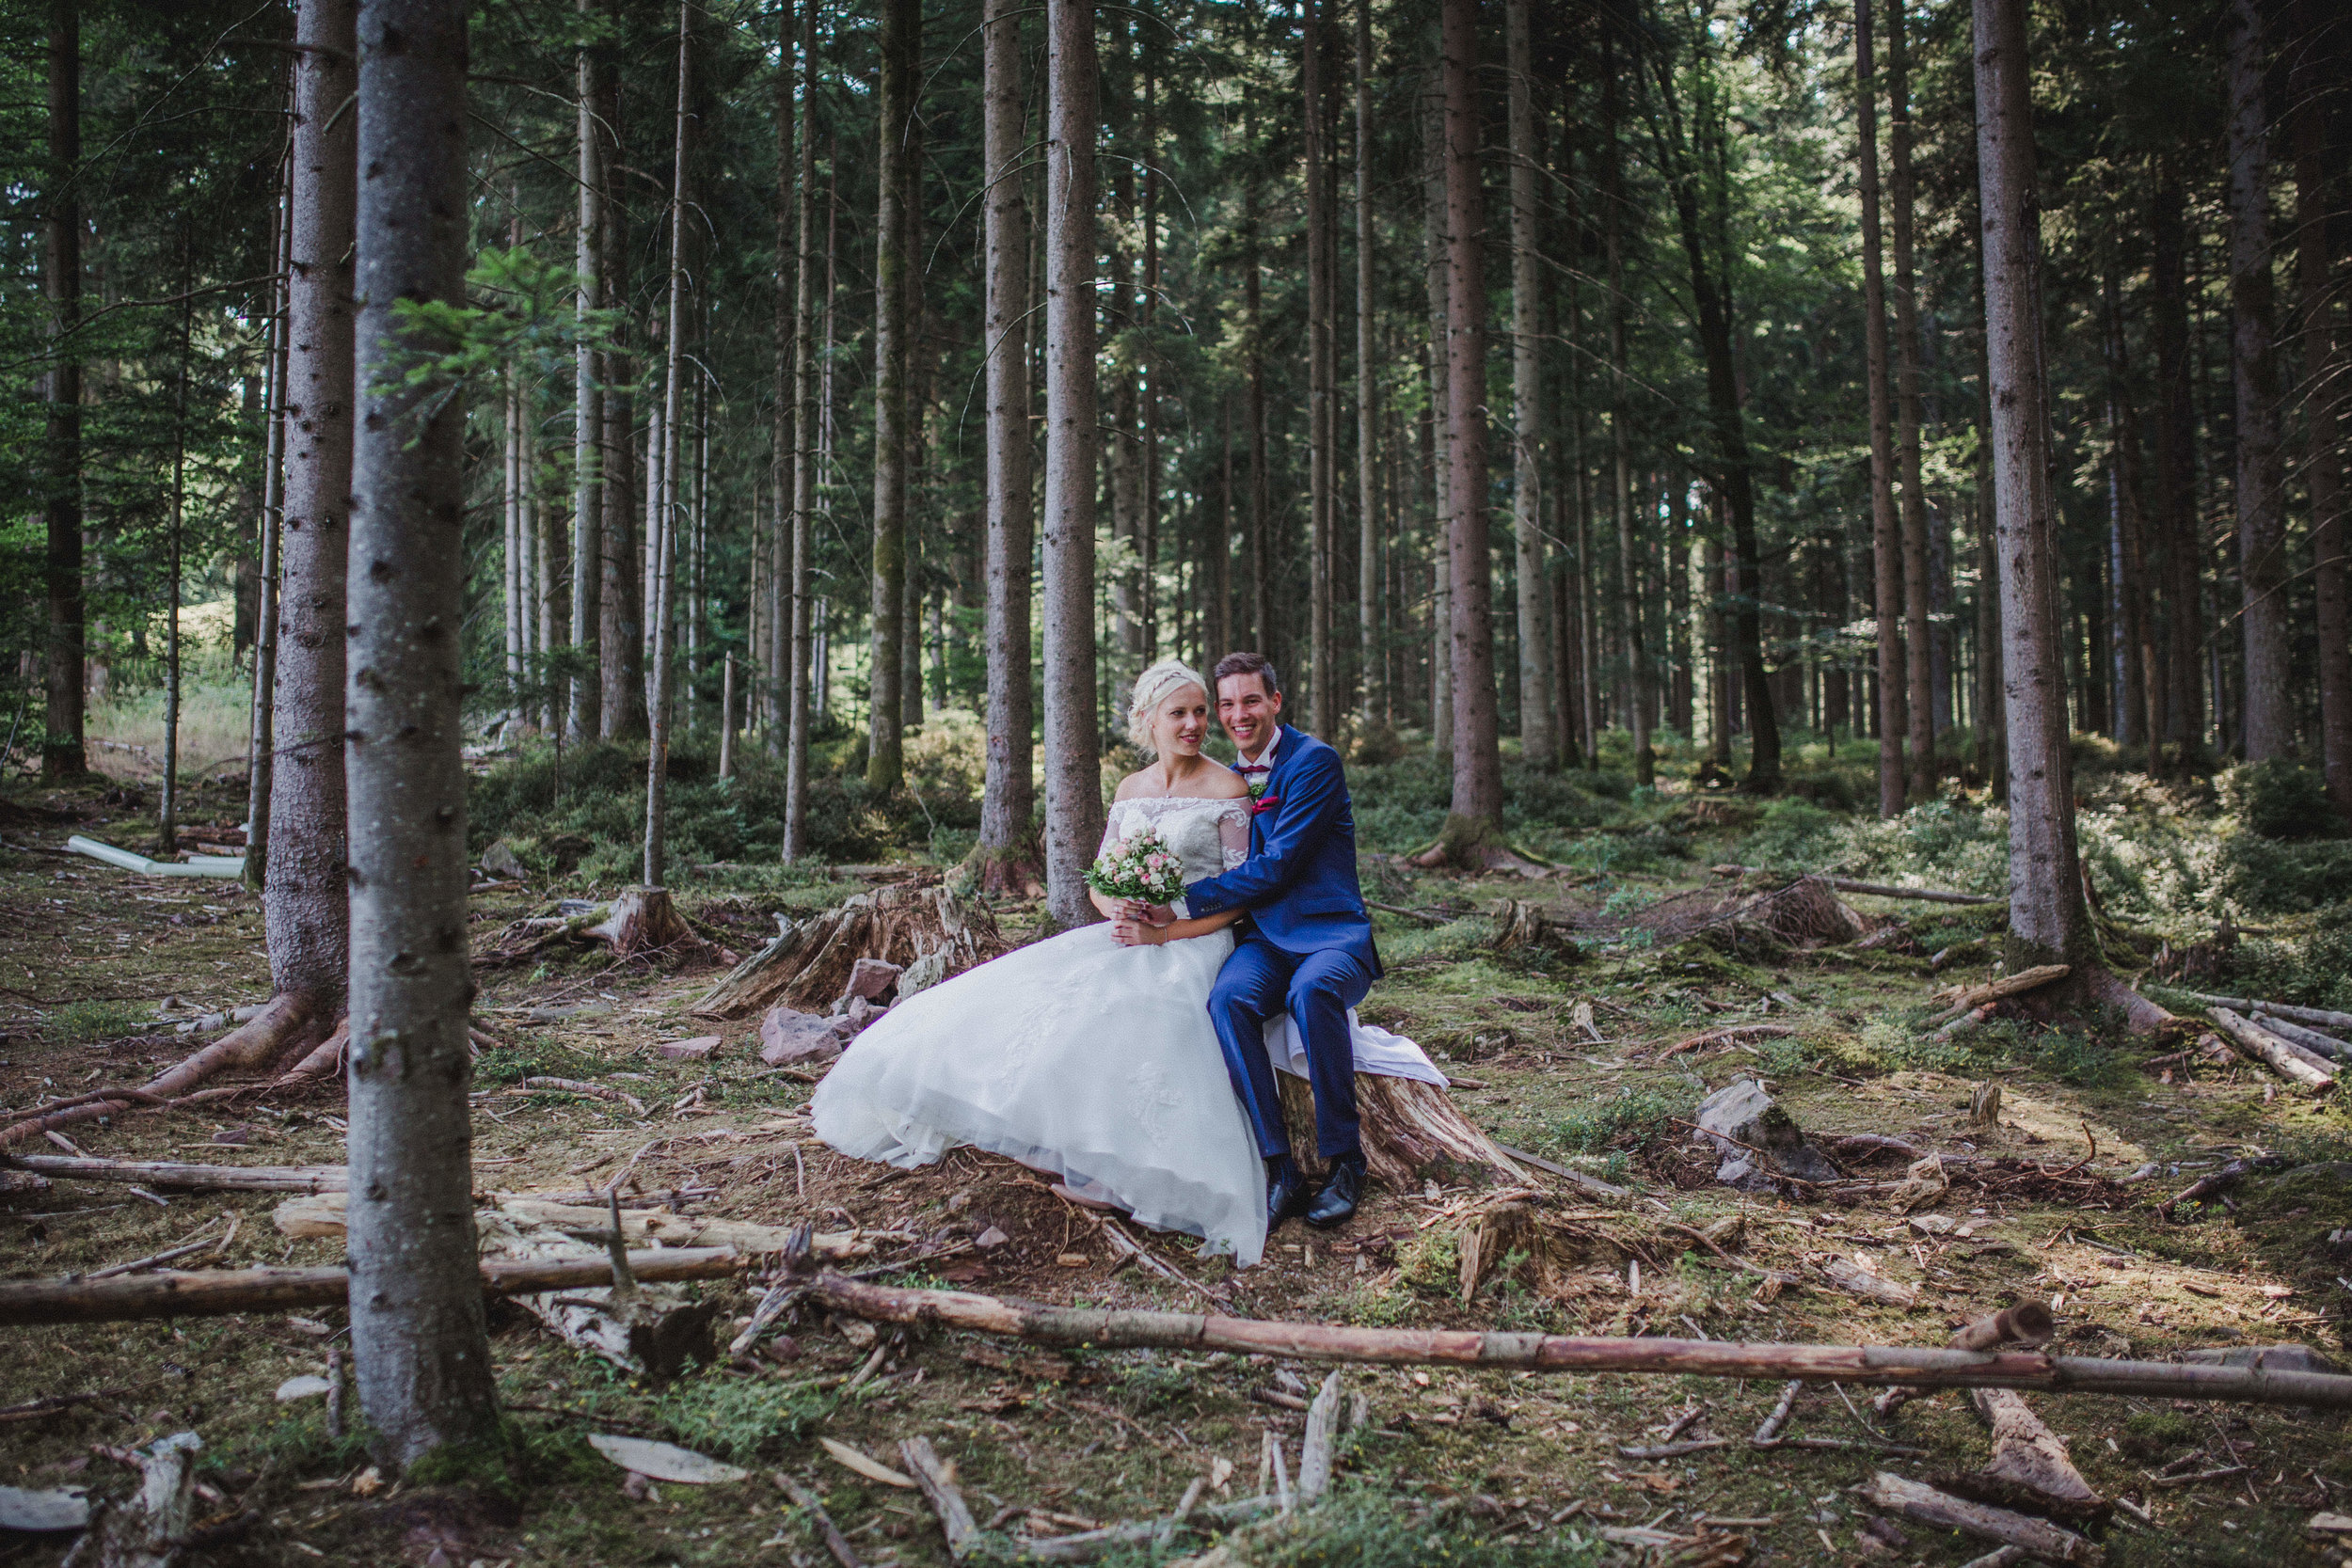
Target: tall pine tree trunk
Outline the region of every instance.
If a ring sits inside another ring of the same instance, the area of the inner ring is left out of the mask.
[[[596,741],[601,734],[601,706],[594,665],[599,650],[603,499],[601,462],[602,393],[597,353],[584,336],[575,350],[574,458],[570,639],[579,664],[569,683],[570,728],[574,742]],[[598,64],[595,52],[583,45],[576,65],[578,222],[575,248],[578,310],[582,323],[604,304],[601,292],[604,183],[603,131],[596,119]],[[591,14],[592,0],[577,0],[583,23]]]
[[[2118,719],[2127,717],[2148,752],[2148,770],[2154,777],[2160,764],[2161,697],[2146,548],[2147,525],[2137,419],[2128,394],[2129,374],[2120,282],[2111,265],[2103,278],[2103,333],[2108,376],[2107,394],[2116,552],[2120,557],[2116,598],[2123,612],[2117,629],[2126,676]]]
[[[2229,67],[2228,146],[2233,373],[2236,465],[2234,488],[2243,608],[2245,756],[2251,761],[2288,757],[2294,751],[2296,734],[2281,430],[2281,377],[2278,362],[2268,198],[2267,111],[2264,82],[2268,57],[2259,0],[2230,0],[2226,28]]]
[[[1900,483],[1905,643],[1908,670],[1908,794],[1924,801],[1936,789],[1936,717],[1935,642],[1931,631],[1931,572],[1928,510],[1922,473],[1922,351],[1914,252],[1915,182],[1912,159],[1914,135],[1909,99],[1903,0],[1887,0],[1890,186],[1894,282],[1897,473]]]
[[[1376,433],[1378,427],[1375,328],[1375,238],[1371,166],[1374,137],[1370,88],[1372,59],[1371,0],[1358,0],[1355,20],[1355,91],[1357,294],[1356,298],[1358,539],[1358,633],[1361,707],[1364,724],[1370,728],[1381,709],[1385,686],[1378,655],[1379,557],[1376,517]]]
[[[1027,260],[1030,244],[1025,181],[1020,167],[1027,142],[1023,84],[1020,0],[990,0],[983,42],[985,198],[986,464],[985,632],[987,669],[986,768],[978,847],[982,885],[993,891],[1027,887],[1037,879],[1032,745],[1031,562],[1033,540]],[[1230,405],[1228,426],[1230,499]]]
[[[1249,611],[1248,632],[1253,648],[1273,657],[1271,511],[1268,412],[1264,370],[1261,236],[1254,121],[1245,115],[1245,145],[1251,161],[1244,170],[1244,256],[1243,347],[1248,397],[1250,485],[1246,555],[1249,564]]]
[[[2352,373],[2340,316],[2341,279],[2334,269],[2346,220],[2338,208],[2347,185],[2341,171],[2342,150],[2328,146],[2325,103],[2331,63],[2339,67],[2348,56],[2340,40],[2341,23],[2323,32],[2324,6],[2301,0],[2292,85],[2297,212],[2297,275],[2306,387],[2306,480],[2311,499],[2320,703],[2319,752],[2327,787],[2341,815],[2352,822],[2352,574],[2343,442],[2346,375]]]
[[[358,0],[304,0],[297,17],[288,325],[286,502],[279,554],[282,577],[273,720],[277,756],[272,781],[264,905],[273,991],[310,997],[316,1016],[331,1020],[342,1010],[351,949],[346,875],[346,574],[354,466],[355,282],[352,260],[358,201],[356,117],[344,107],[358,87]]]
[[[1985,307],[2008,746],[2010,834],[2010,964],[2013,969],[2048,961],[2080,966],[2096,959],[2098,948],[2078,867],[2050,476],[2038,281],[2039,220],[2024,0],[1973,0],[1979,168],[1985,258]]]
[[[603,477],[599,643],[600,732],[608,740],[645,735],[642,660],[644,635],[636,499],[635,385],[637,371],[623,344],[600,356],[606,374],[601,451]],[[628,207],[609,167],[602,200],[603,297],[610,302],[630,299]],[[609,68],[602,72],[600,119],[616,155],[624,145],[619,71]]]
[[[1449,517],[1448,536],[1452,604],[1449,628],[1454,692],[1453,784],[1448,828],[1457,860],[1500,833],[1502,803],[1489,539],[1486,385],[1486,347],[1479,107],[1475,85],[1477,0],[1444,0],[1441,16],[1447,235]]]
[[[49,308],[48,332],[58,353],[44,379],[46,494],[43,498],[47,611],[42,774],[48,780],[74,779],[86,772],[85,715],[86,644],[82,500],[82,366],[72,335],[79,325],[82,294],[79,0],[51,0],[48,43],[48,165],[45,172],[42,282]]]
[[[1905,765],[1905,746],[1910,725],[1903,651],[1905,566],[1902,531],[1893,489],[1894,459],[1888,342],[1883,279],[1876,121],[1876,93],[1871,49],[1871,0],[1856,0],[1854,14],[1858,154],[1866,328],[1880,742],[1878,771],[1881,816],[1891,817],[1904,810],[1909,771]]]
[[[771,567],[781,576],[787,573],[788,609],[777,630],[789,643],[785,703],[786,812],[783,858],[788,864],[806,852],[806,809],[812,673],[811,576],[819,417],[816,402],[815,327],[815,119],[818,80],[816,15],[818,0],[803,0],[800,34],[803,68],[795,222],[797,244],[793,317],[793,445],[789,499],[791,521],[787,554]]]
[[[1549,769],[1557,764],[1557,746],[1552,721],[1554,682],[1549,658],[1548,554],[1544,542],[1542,473],[1544,411],[1543,407],[1539,214],[1536,206],[1537,151],[1528,0],[1509,0],[1506,15],[1513,266],[1514,495],[1520,731],[1523,759],[1532,768]]]
[[[1642,607],[1634,558],[1635,539],[1632,495],[1627,304],[1624,283],[1623,214],[1626,208],[1621,132],[1621,101],[1613,35],[1604,40],[1602,93],[1605,149],[1602,166],[1603,238],[1610,300],[1611,424],[1620,626],[1630,691],[1627,720],[1632,732],[1636,784],[1646,786],[1655,783],[1655,759],[1649,733],[1651,671],[1643,643]]]
[[[1446,126],[1441,69],[1422,106],[1424,199],[1424,266],[1430,325],[1428,349],[1430,466],[1434,527],[1431,736],[1434,751],[1448,757],[1454,750],[1454,701],[1451,638],[1452,600],[1449,536],[1452,515],[1450,477],[1452,459],[1448,329],[1449,313]]]
[[[680,0],[675,143],[669,217],[670,256],[663,403],[649,446],[660,452],[658,480],[648,476],[647,615],[651,632],[647,704],[649,734],[643,877],[646,889],[662,888],[666,872],[666,794],[669,747],[673,729],[674,595],[681,489],[679,472],[686,447],[683,439],[688,272],[685,249],[691,202],[688,188],[692,105],[693,22],[692,0]]]
[[[876,257],[874,451],[869,751],[865,776],[876,791],[894,791],[902,780],[903,668],[904,662],[908,469],[912,433],[908,383],[915,266],[909,253],[910,138],[919,67],[922,24],[919,0],[882,0],[879,70]]]
[[[805,190],[796,150],[794,61],[797,28],[791,4],[779,7],[778,62],[773,87],[776,132],[776,256],[772,371],[774,396],[770,476],[776,502],[765,541],[755,541],[755,561],[765,558],[769,570],[755,576],[748,610],[753,692],[760,694],[746,706],[760,713],[771,754],[781,754],[789,746],[791,565],[795,556],[794,479],[803,440],[797,382],[801,281],[807,274],[806,245],[799,243],[800,192]],[[787,779],[786,861],[797,858],[788,829],[792,814]],[[754,528],[760,527],[755,484]]]
[[[266,426],[252,696],[248,741],[247,847],[243,882],[249,891],[262,892],[265,885],[276,760],[276,681],[281,611],[281,553],[285,510],[288,363],[291,335],[288,304],[294,166],[291,121],[273,251],[272,311],[268,338],[269,365],[264,412]]]
[[[1304,0],[1301,24],[1305,214],[1307,247],[1308,317],[1310,577],[1309,593],[1309,727],[1317,734],[1334,736],[1337,717],[1332,639],[1336,457],[1336,222],[1330,185],[1326,89],[1325,0]]]
[[[1043,665],[1048,910],[1059,923],[1073,927],[1097,919],[1083,877],[1099,846],[1103,827],[1093,611],[1097,467],[1099,448],[1095,348],[1097,57],[1092,0],[1047,0],[1048,115],[1046,159],[1046,454],[1043,561]]]
[[[2150,324],[2156,363],[2155,460],[2156,523],[2165,557],[2167,623],[2168,737],[2178,743],[2180,766],[2185,772],[2201,748],[2204,729],[2202,644],[2206,630],[2200,609],[2205,552],[2196,501],[2195,417],[2186,278],[2186,193],[2179,175],[2168,166],[2159,166],[2151,212]]]
[[[466,10],[447,0],[365,0],[360,10],[357,115],[361,182],[357,228],[359,360],[356,384],[369,405],[358,423],[349,555],[350,674],[346,689],[352,847],[348,1240],[351,1332],[359,1397],[378,1461],[405,1467],[435,1452],[455,1457],[498,1442],[500,1431],[472,1217],[468,1012],[473,990],[467,942],[466,776],[461,756],[464,478],[463,404],[447,384],[405,385],[397,368],[453,345],[426,339],[394,309],[406,300],[454,309],[463,304],[468,248]]]

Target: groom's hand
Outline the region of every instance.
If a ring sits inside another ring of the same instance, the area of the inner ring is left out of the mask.
[[[1168,926],[1173,920],[1172,911],[1168,906],[1147,905],[1137,900],[1122,900],[1120,907],[1120,919],[1136,923],[1158,927]]]

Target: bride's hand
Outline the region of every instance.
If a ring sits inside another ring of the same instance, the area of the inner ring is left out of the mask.
[[[1165,928],[1145,922],[1130,919],[1120,919],[1111,922],[1111,930],[1114,942],[1120,946],[1152,946],[1165,944],[1168,938]]]
[[[1174,918],[1172,910],[1164,905],[1149,905],[1137,900],[1120,900],[1119,919],[1155,926],[1165,926],[1170,924]]]

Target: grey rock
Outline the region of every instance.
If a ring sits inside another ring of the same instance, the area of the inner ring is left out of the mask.
[[[896,998],[902,1001],[947,978],[951,956],[947,947],[942,946],[924,953],[899,975]]]
[[[780,1006],[771,1009],[760,1025],[761,1061],[771,1067],[828,1061],[837,1057],[853,1033],[845,1020],[820,1017]]]
[[[854,964],[845,994],[847,998],[861,998],[870,1001],[879,1001],[898,980],[904,972],[901,966],[880,959],[861,958]]]
[[[846,1013],[842,1015],[852,1034],[862,1032],[883,1015],[888,1009],[884,1006],[869,1001],[862,995],[852,995],[848,1001]]]
[[[489,846],[478,863],[482,870],[493,879],[523,881],[530,879],[531,873],[521,862],[511,845],[501,839]]]
[[[992,1225],[976,1239],[976,1245],[982,1250],[994,1250],[1009,1244],[1010,1237],[1000,1228]]]

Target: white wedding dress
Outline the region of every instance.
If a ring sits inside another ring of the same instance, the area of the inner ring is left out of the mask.
[[[932,1163],[956,1145],[973,1145],[1061,1175],[1072,1188],[1118,1205],[1148,1227],[1196,1234],[1246,1268],[1259,1261],[1264,1245],[1265,1177],[1250,1128],[1232,1089],[1206,1006],[1212,985],[1235,942],[1230,929],[1154,946],[1120,947],[1099,923],[1024,947],[900,1002],[855,1039],[820,1084],[812,1101],[815,1132],[841,1153],[910,1168]],[[1152,827],[1183,859],[1186,882],[1240,865],[1248,851],[1248,800],[1164,797],[1122,800],[1112,806],[1104,845]],[[1411,1041],[1354,1022],[1358,1069],[1446,1082]],[[1304,1075],[1304,1060],[1279,1014],[1266,1033],[1275,1066]]]

